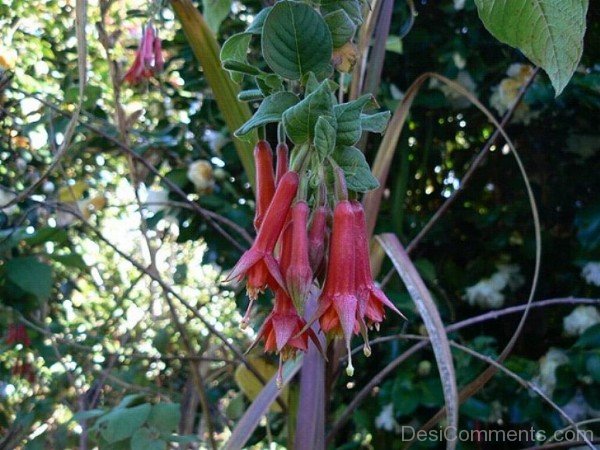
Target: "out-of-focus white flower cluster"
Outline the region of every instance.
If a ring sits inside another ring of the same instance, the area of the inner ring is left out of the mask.
[[[600,262],[588,262],[582,269],[581,275],[585,280],[589,284],[594,285],[600,287]]]
[[[4,206],[8,204],[17,196],[13,193],[8,191],[1,187],[0,188],[0,212],[10,215],[14,214],[18,209],[18,205],[12,205],[8,207]]]
[[[493,108],[497,110],[500,115],[504,115],[513,105],[521,88],[531,76],[534,70],[533,66],[526,64],[515,63],[510,66],[506,73],[508,77],[502,80],[497,87],[492,88],[492,95],[490,98],[490,103]],[[525,102],[521,102],[516,109],[513,116],[513,121],[527,125],[534,119],[539,116],[540,112],[531,110],[529,106]]]
[[[582,334],[590,327],[600,323],[600,315],[596,307],[582,305],[577,307],[568,315],[563,318],[563,328],[566,335],[571,336],[578,336]]]
[[[524,281],[518,265],[500,264],[497,267],[498,271],[489,278],[483,279],[474,285],[467,288],[463,298],[472,306],[478,305],[482,308],[489,309],[494,309],[502,307],[506,298],[502,291],[508,288],[512,291],[515,291],[523,285]]]

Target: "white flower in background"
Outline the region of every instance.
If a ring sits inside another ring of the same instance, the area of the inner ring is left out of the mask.
[[[194,185],[197,192],[208,192],[212,190],[215,184],[212,165],[207,160],[198,160],[193,162],[192,162],[188,168],[187,177]]]
[[[431,89],[437,88],[442,91],[454,109],[463,109],[471,105],[470,100],[450,86],[442,83],[436,79],[432,79],[429,86]],[[454,81],[473,94],[475,94],[476,88],[477,86],[470,74],[464,70],[460,70],[457,75]]]
[[[383,407],[380,413],[375,420],[375,425],[378,429],[382,429],[388,431],[392,431],[396,429],[398,425],[395,420],[394,417],[393,407],[393,403],[390,403]]]
[[[600,262],[588,262],[582,269],[581,275],[585,280],[589,284],[594,285],[600,287]]]
[[[563,318],[563,326],[565,334],[569,336],[579,336],[590,327],[599,323],[600,323],[600,315],[596,307],[582,305],[577,307],[567,316]]]
[[[534,67],[530,65],[526,64],[515,63],[510,66],[506,73],[508,77],[502,80],[497,87],[492,88],[492,95],[490,98],[490,105],[497,110],[500,115],[504,115],[513,105],[521,88],[533,73]],[[527,125],[533,119],[539,116],[539,111],[535,112],[530,110],[529,106],[525,103],[521,102],[515,111],[512,120]]]
[[[208,129],[204,131],[203,137],[203,141],[207,143],[211,149],[215,152],[219,152],[222,147],[227,143],[228,139],[226,136],[214,130]]]
[[[164,189],[159,190],[151,189],[147,191],[145,203],[146,203],[146,210],[151,213],[155,214],[166,209],[168,200],[169,192]]]
[[[508,287],[513,292],[525,283],[518,265],[500,264],[497,267],[498,271],[489,278],[481,280],[474,285],[467,288],[464,297],[471,306],[477,305],[483,308],[494,309],[501,307],[504,303],[505,297],[502,291]]]
[[[45,180],[42,186],[42,190],[45,194],[49,194],[53,193],[55,189],[55,185],[51,181]]]
[[[457,10],[461,10],[464,8],[465,4],[465,0],[454,0],[454,9]]]
[[[390,93],[393,99],[396,100],[401,100],[403,99],[405,95],[398,87],[398,86],[392,83],[390,86]]]
[[[466,66],[466,60],[460,53],[456,52],[454,52],[452,57],[454,63],[457,68],[461,70],[465,68]]]
[[[14,214],[18,209],[17,205],[13,205],[5,208],[4,206],[11,202],[16,196],[15,194],[5,190],[3,187],[0,187],[0,212],[4,213],[8,215]]]
[[[567,355],[563,350],[555,348],[550,348],[546,354],[540,358],[540,374],[532,380],[543,392],[550,396],[551,396],[556,386],[556,368],[570,361]]]

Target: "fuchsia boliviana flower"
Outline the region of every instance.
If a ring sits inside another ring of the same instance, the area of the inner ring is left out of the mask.
[[[254,158],[256,169],[256,211],[254,221],[255,228],[258,232],[263,221],[264,217],[273,197],[275,190],[275,179],[273,171],[273,156],[271,147],[267,141],[261,140],[256,145],[254,151]]]
[[[31,345],[31,341],[27,332],[25,325],[21,323],[12,323],[8,325],[7,334],[5,340],[6,344],[9,345],[23,344],[23,346],[27,347]]]
[[[276,151],[275,174],[272,149],[266,141],[260,140],[254,150],[257,184],[255,225],[257,236],[251,248],[244,253],[227,278],[241,280],[245,278],[250,303],[241,323],[242,328],[247,326],[252,305],[258,296],[268,288],[274,292],[274,307],[264,321],[251,348],[263,340],[265,351],[278,354],[280,361],[277,382],[282,383],[282,362],[308,349],[309,337],[323,355],[318,338],[311,326],[317,322],[321,331],[331,338],[342,337],[348,353],[347,375],[353,376],[354,368],[352,364],[350,343],[353,335],[361,333],[365,341],[364,352],[369,357],[368,328],[378,328],[385,317],[385,306],[402,316],[398,310],[375,284],[371,273],[365,215],[361,204],[355,200],[349,201],[344,172],[338,167],[334,169],[333,196],[328,196],[327,178],[321,168],[317,169],[319,184],[311,186],[307,179],[301,179],[304,156],[296,150],[290,159],[286,143],[280,143]],[[305,304],[310,294],[319,295],[317,310],[312,319],[307,322],[302,316]],[[330,205],[335,204],[332,221]]]
[[[139,84],[143,79],[147,79],[162,71],[164,67],[164,61],[162,53],[162,46],[161,41],[154,29],[153,25],[150,21],[143,31],[143,33],[133,64],[124,76],[124,80],[131,84]]]
[[[278,264],[273,255],[275,247],[285,223],[287,215],[298,188],[299,178],[297,173],[290,171],[285,174],[277,188],[265,216],[264,221],[251,248],[245,252],[229,275],[227,280],[247,278],[247,292],[251,301],[241,326],[247,325],[252,302],[268,287],[275,289],[280,288],[287,292],[282,274]]]

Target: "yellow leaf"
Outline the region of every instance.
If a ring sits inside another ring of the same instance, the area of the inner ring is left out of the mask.
[[[259,380],[244,364],[240,364],[237,368],[235,372],[234,378],[237,384],[244,394],[252,401],[256,398],[263,388],[263,384]],[[250,356],[246,359],[266,381],[270,380],[276,373],[278,369],[276,365],[269,362],[262,357],[258,356]],[[281,406],[277,402],[273,402],[270,408],[271,412],[282,412]],[[287,386],[282,389],[280,396],[285,403],[288,396],[288,389]]]
[[[60,188],[58,192],[58,200],[62,202],[75,202],[81,199],[88,186],[84,181],[78,181],[73,185]]]

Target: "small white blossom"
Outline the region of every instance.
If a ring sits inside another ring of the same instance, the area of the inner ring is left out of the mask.
[[[503,79],[500,84],[492,89],[492,95],[490,98],[490,105],[497,110],[500,115],[504,115],[513,105],[516,100],[521,88],[527,81],[533,73],[534,67],[530,65],[515,63],[510,66],[506,73],[508,77]],[[535,118],[539,115],[539,111],[532,111],[526,103],[521,102],[514,112],[513,120],[518,123],[529,124],[531,120]]]
[[[42,186],[42,189],[45,194],[49,194],[53,193],[55,189],[55,185],[51,181],[45,180]]]
[[[388,431],[392,431],[396,429],[398,425],[395,420],[394,417],[393,407],[393,403],[388,403],[390,404],[385,405],[378,416],[377,416],[375,420],[375,424],[378,429],[382,429]]]
[[[567,316],[563,318],[563,326],[565,334],[569,336],[579,336],[590,327],[599,323],[600,323],[600,315],[596,307],[582,305],[577,307]]]
[[[471,306],[477,305],[483,308],[496,309],[500,307],[504,304],[505,297],[502,291],[507,288],[514,291],[524,284],[524,280],[517,265],[499,264],[497,267],[498,271],[489,278],[481,280],[474,285],[467,288],[464,297]]]
[[[563,350],[556,348],[550,348],[546,354],[540,359],[540,374],[532,380],[543,392],[550,396],[551,396],[556,386],[556,368],[570,361],[567,355]]]
[[[600,287],[600,262],[588,262],[583,268],[581,274],[587,283],[593,285]]]
[[[198,160],[193,162],[192,162],[188,168],[187,177],[194,185],[198,192],[204,192],[212,190],[215,184],[212,166],[207,160]]]
[[[206,129],[203,135],[203,139],[209,146],[214,152],[218,152],[225,144],[228,140],[226,136],[216,131],[210,129]]]
[[[5,208],[4,206],[11,202],[16,196],[15,194],[5,190],[0,186],[0,212],[10,215],[16,212],[18,208],[16,204]]]
[[[465,0],[454,0],[454,9],[456,10],[460,10],[464,9],[465,4]]]
[[[471,105],[471,101],[461,93],[457,91],[454,88],[440,82],[436,79],[432,79],[429,86],[431,88],[437,88],[442,91],[452,106],[456,109],[463,109]],[[453,80],[465,89],[475,95],[475,93],[477,86],[470,74],[465,70],[460,70],[457,75],[456,79]]]
[[[151,213],[155,214],[166,209],[168,200],[169,192],[164,189],[158,190],[152,189],[147,191],[146,204],[146,210]]]

